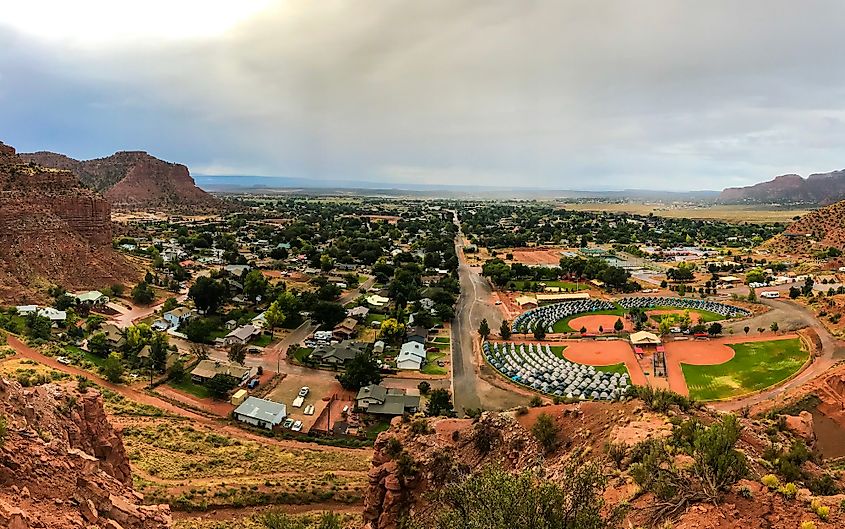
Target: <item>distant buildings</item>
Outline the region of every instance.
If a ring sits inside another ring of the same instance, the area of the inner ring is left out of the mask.
[[[420,396],[416,394],[411,394],[409,390],[398,388],[389,388],[379,385],[369,385],[361,388],[356,397],[356,406],[358,410],[367,413],[377,415],[397,416],[406,413],[414,413],[418,410],[420,403]]]

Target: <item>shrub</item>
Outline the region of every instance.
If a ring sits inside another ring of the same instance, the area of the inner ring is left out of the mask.
[[[810,508],[819,518],[823,520],[827,520],[829,516],[830,510],[829,506],[822,505],[818,499],[813,499]]]
[[[797,495],[798,489],[794,482],[790,482],[778,488],[778,492],[787,498],[792,499]]]
[[[431,433],[433,431],[428,422],[424,419],[417,419],[411,423],[411,430],[412,434],[417,435],[425,435]]]
[[[802,523],[801,521],[800,529],[816,529],[816,526],[814,522],[810,521],[803,521]]]
[[[473,443],[476,449],[482,454],[488,454],[492,447],[500,441],[501,435],[499,431],[491,426],[483,423],[477,423],[474,428]]]
[[[607,450],[608,455],[611,460],[615,463],[616,467],[621,469],[624,459],[627,454],[628,450],[627,446],[623,443],[613,443],[608,445]]]
[[[739,495],[744,498],[747,499],[751,499],[753,498],[753,494],[751,490],[748,486],[743,486],[739,488]]]
[[[0,416],[0,447],[2,447],[5,442],[7,435],[7,424],[5,416]]]
[[[395,458],[399,456],[403,452],[403,447],[401,441],[395,437],[391,437],[386,444],[386,452],[390,457]]]
[[[780,484],[779,480],[776,475],[770,474],[766,474],[761,479],[761,483],[769,489],[774,490],[778,488]]]
[[[531,399],[529,403],[530,407],[538,407],[542,406],[543,402],[542,398],[538,395],[534,395]]]
[[[559,428],[552,417],[545,413],[541,413],[532,427],[531,432],[546,452],[552,452],[558,445],[558,441],[557,437],[559,432]]]
[[[422,395],[426,395],[430,391],[431,387],[430,383],[424,380],[418,384],[418,389]]]
[[[839,488],[836,483],[836,482],[830,474],[825,473],[820,476],[813,477],[807,484],[810,491],[814,494],[822,496],[829,496],[839,494]]]
[[[528,409],[524,406],[521,406],[516,409],[516,415],[519,416],[523,416],[527,414],[528,413]]]

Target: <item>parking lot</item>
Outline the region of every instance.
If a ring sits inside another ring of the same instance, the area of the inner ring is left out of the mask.
[[[318,372],[315,377],[296,374],[288,374],[265,398],[272,401],[286,404],[288,417],[294,420],[302,421],[303,425],[302,432],[307,433],[315,423],[326,406],[329,399],[334,395],[342,395],[347,394],[336,380],[327,373]],[[297,408],[293,407],[293,403],[297,396],[301,387],[307,386],[310,390],[301,407]],[[309,404],[314,406],[314,413],[308,416],[304,413]],[[325,430],[325,423],[318,427]]]

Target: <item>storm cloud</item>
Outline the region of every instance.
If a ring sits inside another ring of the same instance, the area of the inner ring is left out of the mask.
[[[845,168],[845,55],[841,51],[845,4],[835,1],[509,1],[293,1],[263,2],[226,27],[196,32],[191,11],[171,12],[166,2],[151,2],[142,24],[132,26],[132,12],[108,14],[97,25],[75,34],[72,20],[51,20],[47,1],[40,22],[56,28],[53,35],[34,30],[20,14],[0,12],[0,139],[22,150],[53,150],[88,159],[123,149],[145,149],[163,158],[188,164],[196,174],[240,174],[413,183],[548,187],[560,189],[644,188],[661,189],[715,189],[754,182],[788,172],[806,173]],[[167,33],[144,31],[157,20],[167,20]],[[195,9],[222,9],[215,2]]]

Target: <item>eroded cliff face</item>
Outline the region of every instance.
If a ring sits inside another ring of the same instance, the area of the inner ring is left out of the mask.
[[[68,171],[44,168],[20,158],[12,147],[0,143],[0,302],[24,301],[32,299],[37,288],[49,283],[60,284],[68,288],[97,288],[113,282],[135,279],[134,269],[111,248],[112,235],[111,206],[105,199],[93,190],[83,187],[75,176]]]
[[[0,379],[0,412],[6,423],[6,434],[0,449],[0,527],[19,529],[41,528],[60,529],[98,528],[103,529],[164,529],[172,526],[169,508],[165,505],[141,505],[142,496],[132,490],[129,462],[120,435],[108,422],[100,393],[90,389],[80,394],[74,383],[59,385],[53,384],[26,389],[15,382]]]
[[[168,207],[173,208],[184,207],[205,208],[222,207],[222,203],[204,191],[198,188],[185,165],[163,161],[143,151],[122,151],[104,158],[83,161],[79,161],[60,154],[45,152],[22,154],[23,159],[35,162],[46,167],[65,169],[73,173],[86,185],[102,193],[108,201],[116,206],[133,208],[156,207]]]

